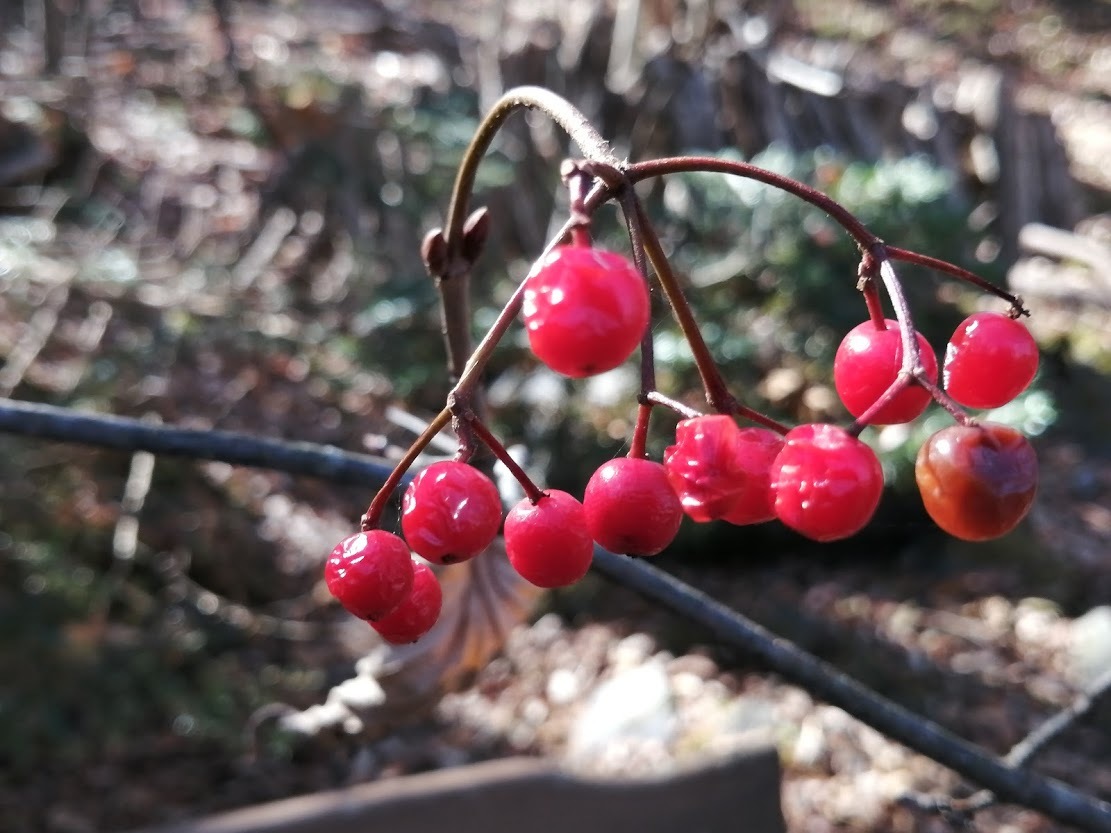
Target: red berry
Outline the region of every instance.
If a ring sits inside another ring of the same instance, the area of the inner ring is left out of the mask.
[[[534,354],[550,368],[571,378],[581,378],[613,369],[623,363],[639,345],[649,321],[650,305],[648,289],[643,278],[629,260],[615,253],[587,246],[570,245],[556,248],[538,262],[526,280],[523,304],[523,315],[530,346]]]
[[[946,392],[959,403],[969,408],[995,408],[1010,402],[1030,384],[1038,368],[1039,356],[1037,344],[1023,324],[1005,315],[991,312],[981,312],[969,316],[957,329],[948,343],[944,360],[943,375]]]
[[[413,586],[406,597],[386,615],[369,624],[387,641],[393,644],[404,644],[413,642],[430,630],[438,619],[442,605],[442,591],[438,580],[433,572],[424,562],[413,561]]]
[[[771,480],[777,516],[784,524],[817,541],[831,541],[853,535],[866,525],[874,513],[883,491],[882,467],[871,448],[843,429],[829,424],[806,424],[794,428],[786,435],[784,447],[772,465]]]
[[[784,437],[768,429],[750,427],[741,429],[735,462],[739,470],[737,495],[732,508],[723,516],[723,520],[736,525],[746,525],[764,522],[776,517],[770,483],[771,466],[784,446]]]
[[[456,461],[440,461],[429,466],[416,475],[403,496],[401,521],[403,534],[414,552],[435,563],[450,564],[468,560],[486,549],[497,534],[502,518],[502,508],[497,488],[489,478],[472,466]]]
[[[740,429],[730,416],[711,414],[681,421],[676,427],[676,444],[667,448],[664,454],[664,464],[670,484],[679,498],[684,512],[697,522],[705,522],[721,518],[737,524],[757,523],[775,517],[769,490],[769,467],[783,445],[782,438],[773,432],[759,428]]]
[[[900,324],[894,320],[886,320],[887,328],[880,331],[870,319],[854,327],[843,339],[835,355],[833,376],[835,388],[847,410],[856,418],[864,414],[895,381],[900,369],[903,355]],[[870,424],[883,425],[909,422],[918,417],[927,407],[931,398],[929,391],[912,382],[870,419]],[[923,336],[916,332],[922,365],[929,380],[936,383],[938,375],[937,360],[933,350]]]
[[[927,511],[938,526],[955,537],[971,541],[980,541],[999,537],[1014,528],[1028,512],[1034,500],[1038,477],[1037,458],[1032,446],[1017,430],[1000,424],[986,423],[975,426],[954,425],[938,431],[923,444],[917,456],[915,470],[916,480]]]
[[[518,503],[507,515],[504,528],[506,552],[511,565],[525,579],[535,585],[546,588],[561,587],[575,583],[587,573],[593,558],[593,541],[587,528],[584,506],[567,492],[550,489],[535,505],[527,498]]]
[[[592,475],[585,489],[583,502],[588,530],[594,541],[612,552],[641,556],[657,555],[675,539],[683,516],[681,503],[671,487],[664,466],[651,460],[625,457],[612,460],[604,464]]]
[[[413,582],[413,568],[409,548],[399,536],[381,530],[370,530],[346,538],[335,547],[325,564],[325,579],[329,590],[348,611],[361,618],[373,619],[383,616],[398,604],[410,590]]]
[[[738,483],[735,459],[740,430],[733,418],[725,415],[710,415],[681,420],[676,427],[676,443],[665,450],[663,460],[670,484],[679,498],[684,512],[698,523],[719,519],[733,507]]]

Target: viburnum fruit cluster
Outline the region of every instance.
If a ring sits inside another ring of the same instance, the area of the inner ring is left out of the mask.
[[[1037,459],[1028,441],[1016,430],[1002,425],[980,424],[966,418],[961,423],[937,432],[920,448],[915,467],[916,480],[927,512],[942,529],[957,537],[969,540],[986,540],[1010,532],[1026,514],[1033,502],[1037,481]],[[847,333],[835,356],[834,385],[844,405],[855,416],[880,425],[909,422],[921,414],[937,392],[938,366],[932,349],[922,335],[915,331],[922,383],[905,385],[890,395],[903,370],[902,333],[897,321],[870,319]],[[944,392],[952,402],[972,408],[995,408],[1008,403],[1028,387],[1038,370],[1038,347],[1027,329],[1013,317],[993,312],[978,312],[961,322],[947,344],[943,368]]]
[[[570,105],[530,90],[512,97],[484,123],[463,162],[446,230],[430,232],[422,249],[427,267],[440,286],[451,365],[459,377],[444,408],[406,453],[363,515],[362,531],[337,545],[326,565],[326,584],[342,605],[394,643],[413,641],[433,626],[441,604],[441,590],[429,563],[442,567],[482,557],[501,530],[508,562],[525,580],[549,589],[581,580],[591,565],[595,546],[643,558],[659,554],[675,539],[683,519],[746,525],[776,520],[818,542],[852,537],[870,522],[884,492],[883,468],[874,449],[859,438],[865,427],[910,423],[936,401],[956,422],[932,435],[919,450],[914,473],[925,508],[941,529],[966,540],[985,540],[1011,531],[1030,509],[1037,485],[1037,461],[1030,443],[1015,429],[969,417],[961,408],[995,408],[1012,400],[1029,385],[1038,368],[1037,344],[1017,318],[1026,313],[1020,300],[959,267],[885,244],[835,201],[794,180],[737,161],[688,156],[629,165],[612,158],[601,139],[569,112]],[[853,421],[845,426],[822,422],[789,427],[742,404],[731,394],[633,186],[642,179],[691,170],[710,170],[759,180],[817,205],[849,231],[861,253],[857,285],[864,298],[868,318],[847,332],[834,357],[833,385]],[[565,163],[564,176],[570,191],[570,221],[540,258],[470,356],[466,328],[446,289],[467,276],[480,252],[489,224],[482,210],[462,219],[475,166],[507,111],[520,106],[539,106],[580,132],[575,141],[595,154],[589,160]],[[519,315],[534,357],[558,374],[577,380],[615,369],[639,350],[641,385],[628,455],[605,463],[590,477],[581,494],[537,487],[479,417],[477,389],[493,351]],[[1008,301],[1008,312],[975,312],[952,333],[941,366],[928,340],[916,330],[892,261],[904,261],[938,270]],[[657,390],[651,333],[653,275],[691,350],[711,413],[697,411]],[[377,528],[390,496],[431,439],[451,422],[461,442],[458,456],[418,471],[402,498],[401,536]],[[634,258],[593,246],[590,235],[592,212],[609,198],[621,201]],[[491,478],[469,463],[481,442],[521,484],[526,496],[506,513]],[[674,440],[657,462],[645,452],[650,419],[656,406],[679,414]],[[893,319],[883,315],[881,284],[894,310]]]

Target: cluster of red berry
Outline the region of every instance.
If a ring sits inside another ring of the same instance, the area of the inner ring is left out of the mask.
[[[489,477],[462,460],[437,462],[417,474],[402,498],[401,536],[370,528],[338,544],[326,565],[329,589],[349,611],[365,619],[390,642],[414,641],[434,624],[442,601],[437,579],[424,561],[412,559],[410,550],[435,565],[458,564],[484,552],[502,528],[509,562],[525,580],[549,589],[581,580],[590,567],[595,542],[610,551],[645,557],[659,553],[674,540],[684,514],[701,523],[720,519],[740,526],[776,519],[816,541],[830,541],[854,535],[871,520],[883,491],[883,471],[875,452],[857,436],[864,426],[910,422],[935,398],[976,408],[993,408],[1009,402],[1031,383],[1039,357],[1034,340],[1019,322],[1003,314],[977,313],[964,321],[948,343],[942,368],[944,392],[937,387],[938,361],[924,336],[913,333],[920,360],[913,374],[905,372],[901,324],[874,314],[846,335],[835,357],[834,385],[856,422],[847,429],[830,424],[805,424],[794,428],[740,427],[732,414],[690,415],[678,423],[675,440],[658,463],[644,457],[643,434],[628,456],[607,462],[590,477],[581,501],[563,490],[540,491],[515,469],[528,495],[504,516],[498,491]],[[630,260],[579,241],[550,250],[524,282],[522,311],[531,351],[550,368],[574,379],[609,371],[626,361],[644,338],[651,314],[646,280]],[[1011,530],[1029,510],[1036,489],[1037,465],[1031,445],[1013,428],[966,419],[931,436],[917,456],[916,477],[927,511],[940,527],[960,538],[983,541]],[[508,455],[483,427],[478,434],[504,462]]]
[[[935,432],[920,448],[915,467],[916,481],[927,512],[940,527],[957,538],[978,541],[999,537],[1014,528],[1030,509],[1037,487],[1037,462],[1033,448],[1019,432],[1006,425],[968,421]],[[945,394],[961,406],[989,410],[1007,404],[1025,390],[1036,374],[1039,361],[1038,347],[1027,329],[1015,319],[999,313],[981,312],[969,316],[960,324],[947,344],[942,371]],[[885,320],[882,328],[868,320],[847,333],[835,356],[834,385],[843,403],[855,418],[870,413],[868,424],[883,425],[907,423],[920,416],[931,400],[931,391],[921,384],[909,384],[876,410],[872,407],[897,378],[902,360],[902,341],[898,322]],[[937,382],[938,366],[932,349],[922,334],[915,332],[924,375],[931,386]],[[875,488],[878,499],[881,482]]]

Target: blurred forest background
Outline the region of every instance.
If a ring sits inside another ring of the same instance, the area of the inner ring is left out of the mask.
[[[582,108],[619,154],[636,160],[694,150],[745,158],[820,186],[892,243],[958,262],[1025,296],[1045,357],[1034,388],[994,416],[1034,435],[1043,465],[1042,495],[1024,528],[998,542],[970,547],[945,538],[924,517],[907,474],[919,443],[947,419],[931,410],[916,426],[867,433],[884,453],[891,487],[877,522],[846,545],[816,548],[778,528],[743,530],[689,526],[661,564],[969,738],[1002,752],[1111,662],[1111,201],[1111,5],[1105,0],[609,1],[28,0],[0,5],[0,395],[187,426],[237,430],[395,457],[409,442],[413,423],[438,411],[447,387],[433,291],[419,258],[420,237],[442,219],[456,165],[484,109],[511,85],[548,85]],[[302,709],[322,701],[368,647],[319,582],[325,552],[355,525],[369,490],[268,472],[0,436],[0,815],[5,830],[69,833],[136,827],[327,787],[512,753],[561,755],[575,711],[621,652],[666,653],[720,703],[745,704],[741,720],[774,728],[785,764],[784,807],[793,830],[935,829],[893,801],[903,789],[951,787],[948,775],[743,661],[698,644],[700,634],[593,579],[544,603],[545,615],[469,688],[399,735],[295,742],[255,731],[279,703]],[[833,349],[862,317],[852,245],[824,215],[759,185],[693,174],[654,184],[643,193],[736,393],[787,420],[846,420],[829,382]],[[493,360],[490,395],[500,436],[527,449],[550,485],[578,491],[595,465],[621,451],[634,413],[634,369],[575,386],[537,369],[516,332]],[[475,277],[476,333],[481,333],[566,212],[557,167],[574,150],[543,117],[514,118],[480,171],[476,203],[489,206],[494,231]],[[956,321],[988,300],[922,271],[903,269],[919,326],[939,351]],[[1107,721],[1078,730],[1040,766],[1111,798]],[[656,332],[661,389],[696,405],[700,399],[689,351],[662,317]],[[984,829],[1055,830],[1031,812],[991,809]],[[555,696],[547,682],[576,657],[596,657],[570,696]],[[600,211],[599,238],[624,249],[613,209]],[[666,417],[650,438],[657,454],[669,441]]]

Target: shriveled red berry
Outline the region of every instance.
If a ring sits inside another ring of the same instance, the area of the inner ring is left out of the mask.
[[[527,498],[518,503],[507,515],[504,528],[504,538],[508,559],[518,574],[533,584],[545,588],[561,587],[575,583],[586,574],[592,561],[594,543],[588,530],[583,505],[570,494],[559,490],[549,490],[535,505]]]
[[[770,485],[771,467],[784,445],[784,438],[769,429],[750,427],[740,430],[735,460],[738,471],[737,481],[739,485],[732,507],[721,519],[736,525],[747,525],[769,521],[776,517]]]
[[[429,466],[417,474],[403,495],[401,520],[403,535],[413,551],[436,564],[450,564],[468,560],[487,548],[496,536],[502,520],[502,508],[497,488],[489,478],[474,467],[458,461],[440,461]]]
[[[680,421],[676,428],[676,443],[665,450],[664,465],[670,484],[679,498],[684,512],[698,523],[724,518],[735,524],[757,523],[775,517],[769,491],[769,467],[782,446],[782,438],[773,432],[759,428],[739,428],[731,417],[724,415],[707,415]]]
[[[411,590],[398,605],[378,620],[369,623],[388,643],[403,644],[414,642],[430,630],[438,619],[442,605],[442,590],[439,582],[432,570],[423,561],[413,561],[413,580]]]
[[[881,330],[870,320],[855,326],[843,339],[835,355],[833,376],[835,388],[847,410],[855,417],[863,415],[896,380],[902,361],[901,327],[897,321],[888,319],[886,329]],[[919,385],[912,383],[880,409],[870,420],[870,424],[881,425],[904,423],[917,418],[927,407],[931,398],[929,392]],[[936,383],[938,376],[938,367],[935,353],[923,336],[916,332],[922,366],[929,380]]]
[[[589,246],[570,245],[556,248],[538,262],[526,280],[522,310],[530,347],[535,355],[551,369],[573,378],[582,378],[613,369],[623,363],[638,346],[649,322],[650,314],[649,292],[643,278],[629,259],[618,254]]]
[[[786,525],[815,540],[824,542],[849,537],[864,527],[874,514],[883,491],[882,467],[872,449],[840,427],[828,424],[804,424],[793,429],[785,436],[785,445],[772,465],[771,480],[777,517]]]
[[[375,619],[386,614],[406,596],[413,584],[413,568],[409,548],[399,536],[381,530],[371,530],[353,535],[343,540],[334,548],[325,565],[325,578],[328,589],[347,610],[359,618]]]
[[[947,346],[943,368],[944,385],[948,394],[959,403],[969,408],[995,408],[1010,402],[1028,386],[1036,374],[1039,362],[1038,346],[1024,324],[1005,315],[992,312],[980,312],[969,316],[958,326]]]
[[[724,415],[708,415],[682,420],[676,425],[676,443],[665,450],[663,458],[665,468],[670,484],[680,500],[683,511],[696,522],[707,522],[721,518],[731,507],[736,491],[734,461],[739,428],[731,417]]]
[[[972,426],[952,425],[933,434],[920,448],[915,465],[916,479],[926,510],[938,526],[955,537],[971,541],[982,541],[998,537],[1012,530],[1029,511],[1037,491],[1038,467],[1035,451],[1026,438],[1015,429],[994,422]]]
[[[673,541],[681,524],[683,513],[679,499],[672,489],[663,465],[646,459],[623,457],[604,463],[592,476],[585,487],[583,503],[589,532],[594,541],[612,552],[641,556],[656,555]]]

